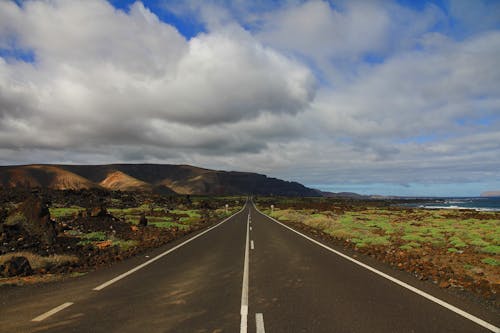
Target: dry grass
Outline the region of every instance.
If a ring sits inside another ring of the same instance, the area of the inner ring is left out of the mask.
[[[48,269],[60,266],[64,266],[69,264],[73,264],[78,262],[78,257],[73,255],[58,255],[42,256],[29,252],[14,252],[6,254],[0,256],[0,265],[1,265],[12,258],[18,256],[22,256],[27,258],[33,270]]]

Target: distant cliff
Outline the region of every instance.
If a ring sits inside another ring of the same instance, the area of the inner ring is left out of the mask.
[[[298,196],[321,196],[321,192],[307,187],[299,183],[286,181],[256,173],[212,170],[186,165],[148,164],[110,164],[108,165],[40,165],[0,166],[0,187],[7,188],[21,187],[26,188],[74,189],[82,189],[99,188],[111,190],[132,191],[154,191],[164,193],[171,193],[197,195],[242,195],[246,194],[265,195]]]
[[[481,193],[481,197],[500,197],[500,190],[496,191],[489,191],[483,192]]]

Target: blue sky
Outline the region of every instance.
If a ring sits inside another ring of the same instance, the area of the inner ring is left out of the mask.
[[[88,0],[84,1],[0,1],[0,164],[51,163],[101,163],[124,162],[187,163],[216,169],[254,171],[336,192],[348,191],[366,194],[469,196],[500,187],[500,2],[487,0],[396,1],[225,1],[221,0],[149,1]]]

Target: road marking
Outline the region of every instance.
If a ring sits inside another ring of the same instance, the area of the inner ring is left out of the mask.
[[[32,319],[31,321],[35,322],[39,322],[44,320],[49,317],[66,308],[74,304],[75,303],[69,302],[62,304]]]
[[[165,256],[181,247],[198,238],[212,230],[218,227],[233,217],[241,212],[245,209],[247,202],[241,210],[227,218],[221,222],[214,226],[196,235],[189,239],[166,251],[136,267],[108,281],[92,289],[95,291],[99,291],[120,280],[128,276],[150,264]]]
[[[248,297],[249,265],[249,234],[250,212],[247,221],[247,225],[245,245],[244,269],[243,274],[242,290],[241,305],[241,310],[240,312],[241,316],[240,329],[240,333],[247,333],[247,328],[248,306]]]
[[[267,217],[273,221],[286,228],[333,253],[334,253],[374,273],[391,281],[396,284],[446,308],[451,311],[495,333],[500,333],[500,328],[497,327],[448,303],[425,292],[406,283],[395,278],[372,267],[354,259],[315,240],[312,238],[303,234],[267,215],[261,212],[252,202],[256,210],[261,214]]]
[[[251,240],[251,249],[254,250],[254,242],[255,241]]]
[[[263,314],[261,313],[256,313],[256,333],[265,333],[264,322],[263,318]]]

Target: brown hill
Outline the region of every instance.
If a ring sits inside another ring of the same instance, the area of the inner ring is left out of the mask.
[[[3,167],[0,170],[0,186],[9,188],[16,187],[32,188],[36,187],[40,187],[60,190],[75,189],[87,189],[99,187],[98,185],[81,176],[55,166],[45,165],[27,165],[25,166]]]
[[[216,171],[187,165],[146,164],[110,164],[108,165],[38,165],[16,166],[0,166],[0,187],[12,188],[17,187],[43,187],[55,189],[75,189],[104,188],[112,190],[131,191],[157,191],[163,193],[169,193],[207,195],[225,195],[242,194],[300,196],[320,196],[320,192],[306,187],[298,183],[285,181],[256,173]]]
[[[106,178],[99,183],[99,185],[107,189],[112,190],[129,191],[140,190],[147,191],[151,191],[151,185],[143,181],[139,180],[124,173],[120,171],[115,171],[108,174]]]

